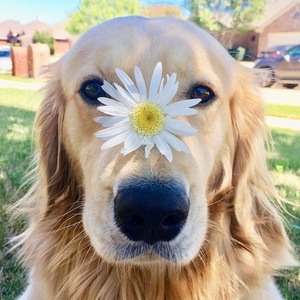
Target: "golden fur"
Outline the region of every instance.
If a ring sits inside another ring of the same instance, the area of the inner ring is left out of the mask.
[[[36,118],[37,152],[37,173],[33,187],[21,202],[30,218],[29,227],[19,238],[20,254],[24,263],[30,270],[28,288],[20,299],[206,299],[281,299],[271,277],[279,270],[294,263],[288,238],[284,230],[282,221],[274,206],[276,192],[271,182],[266,163],[264,144],[267,133],[259,92],[253,83],[253,76],[250,71],[234,61],[213,38],[193,24],[173,19],[147,19],[136,17],[129,17],[108,21],[89,30],[63,58],[49,68],[49,79],[44,92],[44,99]],[[101,127],[92,120],[100,113],[95,108],[85,104],[77,93],[83,80],[89,76],[96,75],[110,82],[118,81],[114,71],[115,67],[119,67],[131,76],[134,66],[139,66],[148,84],[154,67],[158,60],[162,62],[164,74],[178,73],[179,89],[174,101],[185,98],[185,92],[193,83],[205,83],[215,91],[217,99],[207,107],[200,107],[197,116],[187,117],[189,123],[199,131],[197,136],[183,139],[190,149],[191,156],[174,151],[174,160],[170,164],[154,150],[147,161],[141,149],[123,157],[118,147],[104,151],[99,150],[102,142],[93,135]],[[167,178],[181,178],[189,192],[192,213],[188,221],[187,249],[183,251],[181,261],[170,262],[158,257],[144,257],[115,262],[112,244],[123,239],[111,220],[111,204],[116,187],[119,182],[133,175],[146,177],[151,175]]]

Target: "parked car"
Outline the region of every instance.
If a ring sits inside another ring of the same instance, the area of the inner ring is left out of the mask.
[[[293,88],[300,84],[300,45],[288,46],[277,46],[275,53],[267,50],[265,55],[257,59],[253,68],[260,69],[258,73],[261,86],[268,87],[272,86],[276,82],[282,83],[285,87],[289,88]]]
[[[257,58],[261,58],[263,57],[265,58],[270,57],[277,58],[283,55],[285,55],[285,52],[295,45],[279,45],[277,46],[272,47],[267,50],[261,52],[261,55]]]
[[[0,73],[10,73],[12,68],[12,64],[11,57],[10,47],[8,46],[0,46]]]

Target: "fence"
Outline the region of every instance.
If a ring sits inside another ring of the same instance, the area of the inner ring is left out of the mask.
[[[32,44],[26,47],[12,47],[11,53],[12,61],[12,76],[16,76],[37,77],[39,73],[41,68],[49,63],[50,59],[50,50],[48,44]]]

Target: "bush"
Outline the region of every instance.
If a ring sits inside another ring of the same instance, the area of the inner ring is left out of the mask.
[[[240,61],[244,60],[244,59],[247,54],[246,55],[246,50],[245,48],[240,46],[241,47],[233,48],[232,48],[228,50],[229,54],[233,57],[238,61]]]
[[[54,39],[50,32],[44,31],[36,31],[33,37],[33,42],[36,43],[41,43],[48,44],[48,45],[50,49],[50,54],[53,55],[54,53]]]

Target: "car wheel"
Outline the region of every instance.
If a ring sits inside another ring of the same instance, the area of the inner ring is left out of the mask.
[[[259,71],[259,82],[262,87],[271,87],[275,82],[275,74],[273,69],[269,67],[261,67]]]
[[[281,85],[289,89],[292,89],[298,86],[298,84],[283,84]]]

